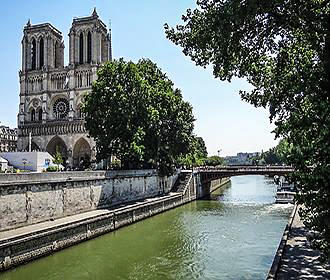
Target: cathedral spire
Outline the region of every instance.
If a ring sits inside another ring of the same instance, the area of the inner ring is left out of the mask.
[[[30,27],[31,25],[31,20],[29,18],[28,21],[26,24],[27,27]]]
[[[93,17],[97,18],[98,16],[98,15],[96,11],[96,7],[95,6],[92,14],[92,18]]]

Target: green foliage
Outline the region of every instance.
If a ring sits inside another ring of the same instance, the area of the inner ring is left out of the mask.
[[[63,158],[61,153],[58,146],[57,148],[56,146],[56,151],[55,155],[53,159],[53,163],[57,165],[57,170],[59,170],[59,165],[63,163]]]
[[[190,145],[189,152],[179,158],[178,163],[179,165],[184,166],[187,168],[189,167],[198,166],[203,166],[207,157],[207,149],[204,141],[202,137],[193,137],[190,143]]]
[[[276,152],[275,148],[271,148],[269,151],[265,152],[263,156],[266,164],[273,165],[277,164],[281,164],[283,163],[281,159]]]
[[[289,164],[287,157],[290,151],[288,142],[284,139],[281,139],[277,146],[272,148],[267,151],[262,153],[258,156],[253,158],[252,161],[255,164],[280,165],[285,164]]]
[[[223,158],[218,156],[212,156],[208,157],[205,161],[205,165],[210,166],[215,166],[224,165],[224,163],[225,163]]]
[[[115,161],[111,162],[110,167],[110,169],[117,170],[119,170],[121,167],[121,162],[118,160],[113,160]]]
[[[198,0],[198,9],[188,11],[183,17],[184,24],[174,29],[165,24],[166,36],[175,43],[181,46],[185,55],[190,56],[195,63],[203,67],[212,65],[214,76],[229,81],[234,77],[243,77],[254,86],[252,92],[240,92],[242,99],[258,107],[269,108],[270,118],[276,125],[275,135],[288,141],[286,160],[296,168],[292,179],[299,185],[301,192],[297,201],[304,204],[304,209],[301,213],[306,224],[320,233],[321,242],[319,244],[326,256],[330,257],[330,188],[329,184],[330,172],[330,92],[330,2],[325,0],[306,0],[288,1],[284,0],[268,1],[218,0]]]
[[[208,155],[207,149],[204,141],[202,137],[196,137],[197,145],[197,149],[199,158],[206,159]]]
[[[169,174],[173,172],[174,165],[179,159],[190,151],[190,145],[193,138],[192,132],[194,119],[191,105],[183,100],[180,90],[175,88],[172,81],[150,60],[142,59],[138,63],[128,62],[120,59],[105,64],[98,69],[98,80],[93,83],[92,92],[86,95],[83,110],[86,115],[86,129],[96,142],[98,160],[109,158],[111,155],[115,155],[121,162],[123,168],[157,168],[161,174]]]
[[[290,164],[288,158],[290,154],[292,145],[290,145],[286,139],[281,139],[278,144],[275,148],[276,155],[277,155],[281,162],[282,163],[286,164]]]
[[[46,171],[49,172],[54,172],[58,171],[58,167],[54,166],[51,166],[47,167]]]

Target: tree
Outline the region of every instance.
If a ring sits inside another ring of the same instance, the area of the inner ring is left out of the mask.
[[[281,163],[285,164],[289,164],[287,157],[290,152],[291,146],[286,139],[281,139],[278,144],[275,148],[276,153],[279,158],[281,162]]]
[[[278,164],[276,165],[288,164],[288,161],[286,157],[289,150],[289,146],[287,141],[285,139],[281,139],[276,147],[271,148],[267,151],[266,152],[262,152],[259,156],[252,158],[252,161],[255,165],[256,163],[261,164],[268,164],[273,165]]]
[[[222,80],[230,81],[233,77],[244,78],[255,87],[251,92],[240,91],[242,99],[258,107],[269,108],[270,118],[276,125],[275,136],[285,138],[288,142],[288,150],[286,154],[289,163],[293,165],[296,171],[292,178],[299,186],[301,193],[297,198],[299,203],[303,203],[304,207],[301,213],[306,225],[319,232],[321,240],[318,245],[328,258],[330,254],[330,188],[329,184],[330,172],[330,132],[330,81],[330,0],[305,0],[289,1],[285,0],[267,1],[219,0],[198,0],[198,9],[190,10],[182,17],[185,22],[174,29],[165,24],[165,31],[168,38],[182,47],[185,55],[190,56],[195,63],[203,67],[212,65],[214,76]]]
[[[139,60],[138,63],[129,62],[119,59],[105,64],[98,69],[98,79],[93,83],[92,92],[85,97],[83,109],[86,115],[86,129],[96,142],[97,160],[105,159],[113,155],[120,160],[124,168],[157,168],[162,175],[170,174],[173,170],[175,164],[180,157],[188,153],[193,136],[192,132],[194,119],[191,105],[183,100],[180,90],[174,87],[173,82],[159,69],[155,63],[145,59]]]
[[[224,159],[221,157],[214,155],[216,156],[211,156],[206,159],[205,161],[205,165],[210,166],[215,166],[224,165]]]
[[[184,155],[184,156],[180,157],[178,161],[179,165],[187,167],[196,166],[201,166],[205,164],[205,161],[207,157],[207,149],[204,141],[202,137],[196,137],[194,136],[190,144],[189,152]]]
[[[204,141],[202,137],[196,137],[197,144],[197,148],[199,155],[199,157],[204,159],[207,158],[208,154],[206,146]]]
[[[56,152],[54,156],[53,163],[57,165],[57,171],[59,171],[59,164],[60,166],[63,162],[63,158],[58,146],[56,148]]]

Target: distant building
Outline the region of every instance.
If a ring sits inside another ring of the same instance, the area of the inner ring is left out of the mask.
[[[6,126],[0,126],[0,152],[15,152],[17,149],[17,129],[12,129]]]
[[[255,157],[260,155],[260,153],[258,152],[254,152],[252,153],[237,153],[237,155],[235,156],[229,156],[225,157],[225,161],[227,165],[247,165],[252,164],[252,159]]]

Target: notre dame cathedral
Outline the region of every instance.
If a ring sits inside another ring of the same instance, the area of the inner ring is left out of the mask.
[[[69,34],[69,65],[64,67],[64,45],[62,33],[49,23],[39,24],[31,24],[30,21],[26,24],[22,41],[22,69],[19,73],[20,85],[20,100],[18,118],[18,151],[46,151],[53,155],[59,150],[68,166],[73,167],[79,167],[83,161],[89,161],[95,158],[95,143],[92,138],[89,138],[84,126],[84,117],[81,111],[81,106],[83,95],[91,90],[91,84],[97,77],[97,69],[99,65],[112,59],[111,34],[94,9],[91,16],[78,18],[74,18]]]

